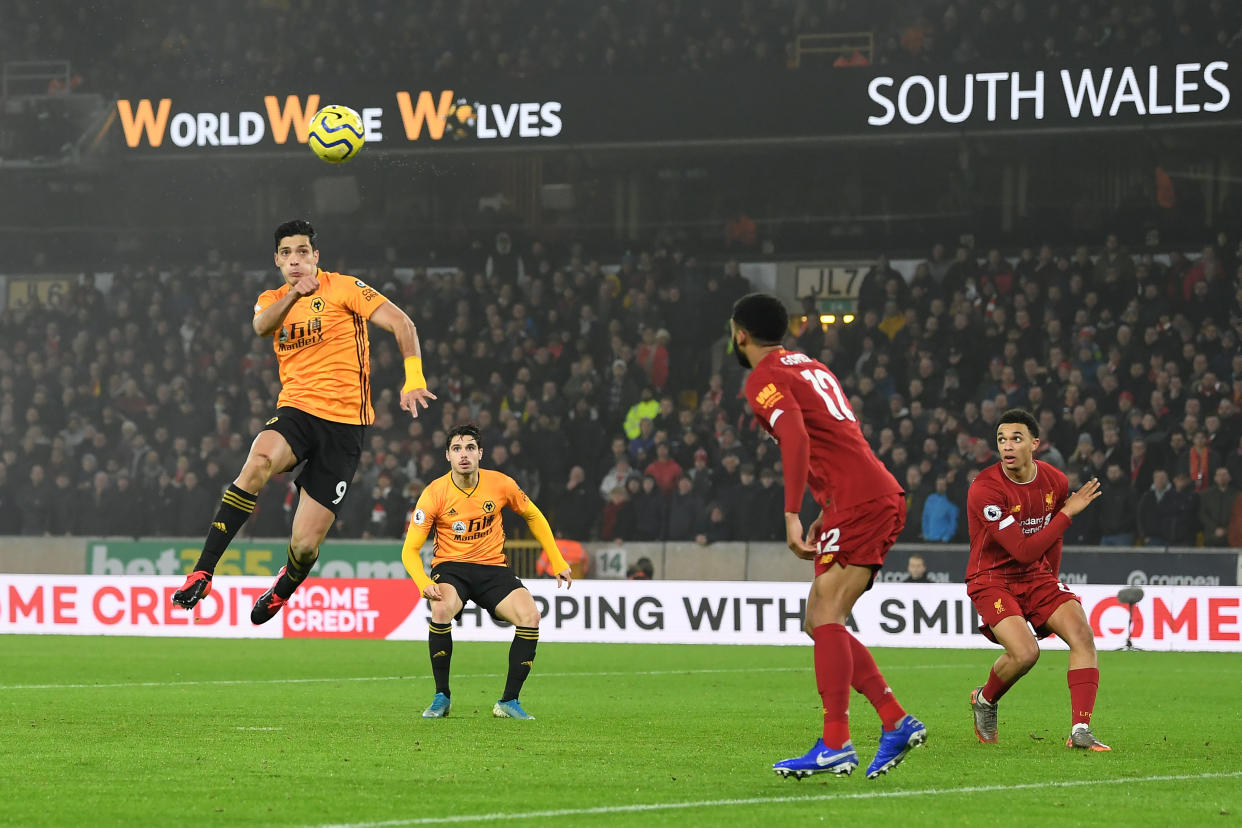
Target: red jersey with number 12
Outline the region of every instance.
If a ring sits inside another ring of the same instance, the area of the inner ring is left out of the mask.
[[[768,353],[750,373],[745,384],[746,397],[760,425],[781,443],[781,452],[786,475],[786,512],[799,512],[803,491],[790,491],[790,456],[809,451],[806,476],[816,502],[827,511],[839,511],[886,495],[903,493],[903,489],[873,453],[862,432],[839,381],[825,365],[801,353],[778,349]]]

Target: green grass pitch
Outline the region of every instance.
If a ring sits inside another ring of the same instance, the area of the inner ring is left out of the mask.
[[[971,725],[967,695],[985,676],[996,651],[876,650],[877,661],[902,702],[929,726],[929,741],[886,777],[779,779],[770,763],[806,751],[819,733],[820,717],[808,647],[561,645],[547,635],[521,700],[537,721],[494,720],[489,712],[503,685],[507,646],[455,639],[452,716],[436,722],[419,717],[433,692],[425,643],[309,640],[263,641],[22,636],[2,636],[0,651],[0,823],[23,825],[391,825],[505,823],[536,825],[889,825],[1228,825],[1242,819],[1242,658],[1229,654],[1101,653],[1102,682],[1093,730],[1115,749],[1107,755],[1066,750],[1068,712],[1064,652],[1051,651],[1001,703],[1001,744],[977,744]],[[852,714],[854,740],[864,766],[875,752],[879,725],[872,709],[855,693]]]

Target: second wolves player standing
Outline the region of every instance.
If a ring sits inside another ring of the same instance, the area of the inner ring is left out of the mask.
[[[787,544],[798,557],[815,562],[815,575],[807,601],[805,627],[814,641],[814,668],[824,713],[822,736],[806,755],[774,763],[773,770],[784,777],[802,778],[820,772],[849,775],[860,761],[849,737],[848,710],[851,686],[867,697],[881,718],[882,730],[878,750],[866,773],[872,779],[894,767],[926,739],[926,726],[900,706],[868,650],[843,626],[856,601],[873,583],[875,574],[905,523],[904,490],[872,453],[836,377],[823,364],[803,354],[785,350],[780,344],[788,329],[787,310],[776,296],[752,293],[738,300],[732,310],[731,333],[736,355],[744,367],[753,368],[745,383],[746,396],[758,421],[779,443],[785,483],[785,516]],[[807,484],[823,510],[803,539],[799,512]]]
[[[1101,752],[1111,750],[1092,735],[1090,723],[1098,689],[1099,673],[1093,634],[1079,599],[1059,581],[1062,538],[1071,521],[1101,493],[1096,477],[1069,496],[1066,474],[1032,456],[1039,442],[1039,425],[1031,413],[1020,408],[1005,411],[998,421],[996,439],[1001,461],[982,470],[970,486],[967,505],[970,542],[970,556],[966,576],[967,592],[986,626],[980,631],[1006,649],[992,667],[986,684],[971,693],[976,734],[981,742],[993,743],[998,740],[997,703],[1005,692],[1034,666],[1040,654],[1037,638],[1054,633],[1069,645],[1068,681],[1072,710],[1072,724],[1067,746]]]

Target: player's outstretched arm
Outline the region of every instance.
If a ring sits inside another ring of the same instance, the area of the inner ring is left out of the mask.
[[[385,303],[375,310],[369,320],[382,328],[394,334],[405,365],[405,380],[400,397],[400,409],[410,412],[413,417],[418,417],[418,407],[429,408],[429,400],[438,399],[428,388],[422,369],[421,348],[414,323],[405,312],[389,301]]]
[[[532,501],[527,500],[526,508],[521,514],[526,521],[534,537],[540,542],[543,552],[547,555],[552,571],[555,575],[558,589],[563,582],[568,589],[572,584],[572,570],[557,547],[553,533],[547,519]]]

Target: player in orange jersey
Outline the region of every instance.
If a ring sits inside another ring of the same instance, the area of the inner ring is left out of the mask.
[[[253,511],[257,495],[272,475],[306,462],[295,482],[301,491],[294,516],[287,560],[272,587],[257,600],[250,616],[256,625],[273,618],[314,566],[321,545],[345,498],[362,450],[365,427],[375,420],[370,398],[370,367],[368,321],[392,334],[405,361],[406,377],[399,404],[414,417],[436,397],[427,389],[421,366],[421,351],[415,325],[403,311],[359,278],[318,269],[320,255],[313,226],[305,220],[293,220],[276,227],[274,260],[285,283],[260,295],[254,307],[253,329],[257,335],[272,338],[282,387],[275,414],[255,439],[239,475],[225,491],[195,568],[171,600],[189,610],[211,591],[211,578],[222,554]]]
[[[572,584],[571,568],[557,548],[551,528],[542,513],[510,477],[497,471],[478,468],[482,454],[478,427],[470,424],[454,426],[447,438],[446,455],[452,470],[428,485],[417,502],[402,550],[402,560],[424,597],[431,602],[432,619],[429,628],[429,650],[436,691],[430,706],[424,711],[423,718],[443,718],[451,709],[449,678],[452,649],[451,624],[468,600],[515,627],[505,688],[492,711],[497,718],[534,719],[522,709],[518,696],[533,664],[538,638],[539,612],[530,593],[506,563],[501,509],[506,506],[524,517],[548,558],[558,586]],[[433,529],[435,534],[431,575],[426,574],[419,551]]]

